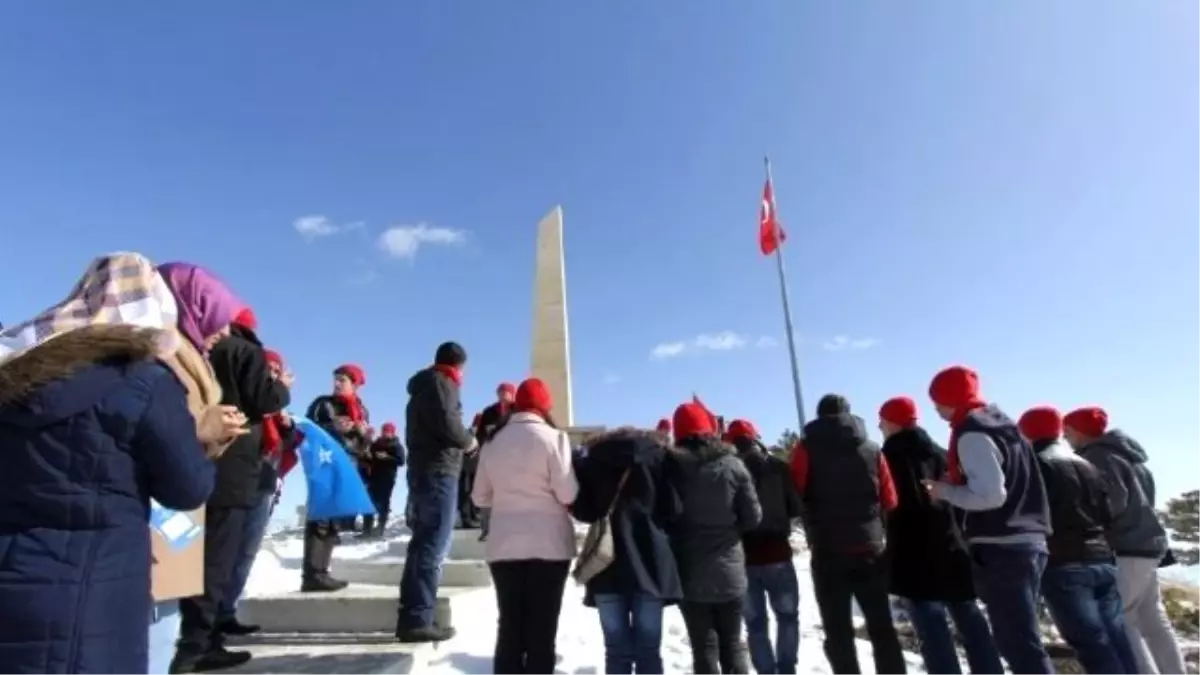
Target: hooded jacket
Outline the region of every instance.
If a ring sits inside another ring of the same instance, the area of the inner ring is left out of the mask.
[[[68,332],[0,366],[0,446],[4,451],[4,469],[0,474],[0,673],[145,673],[148,655],[147,619],[151,610],[151,538],[148,522],[151,498],[170,509],[189,510],[201,507],[213,488],[214,469],[198,440],[185,389],[168,368],[155,360],[155,332],[124,326],[94,326]]]
[[[471,445],[473,439],[470,431],[463,423],[459,385],[435,368],[431,367],[419,371],[410,378],[406,389],[410,397],[406,409],[406,441],[410,471],[455,476],[461,471],[464,451]]]
[[[249,420],[250,433],[237,439],[217,461],[217,475],[216,486],[208,503],[209,507],[242,508],[252,507],[262,499],[263,453],[262,448],[263,420],[266,416],[280,411],[290,403],[290,393],[287,387],[270,377],[265,350],[252,330],[234,324],[230,336],[223,339],[214,346],[208,356],[223,393],[221,403],[236,406]]]
[[[776,564],[790,561],[794,555],[790,541],[793,519],[800,518],[803,514],[802,502],[786,461],[767,453],[756,439],[738,438],[733,441],[740,458],[750,473],[762,511],[762,517],[758,526],[743,535],[743,543],[747,564],[751,566]]]
[[[579,488],[572,510],[573,517],[587,524],[603,521],[612,505],[611,527],[615,556],[613,564],[587,583],[584,603],[594,607],[594,595],[643,593],[669,604],[682,600],[682,590],[676,561],[667,532],[681,515],[681,504],[677,493],[669,478],[666,466],[669,451],[659,435],[637,430],[619,429],[587,440],[586,451],[574,453],[574,465]],[[623,488],[617,492],[622,476],[629,472]]]
[[[747,589],[747,578],[741,536],[759,526],[762,510],[749,472],[731,447],[713,438],[693,438],[680,439],[671,454],[674,483],[682,502],[682,512],[670,534],[678,564],[686,601],[710,603],[728,602],[743,597]]]
[[[957,527],[952,507],[942,501],[931,498],[921,482],[943,480],[947,471],[946,453],[920,426],[897,431],[885,440],[882,450],[896,489],[897,505],[886,520],[887,554],[890,564],[890,592],[894,595],[917,601],[958,602],[976,599],[971,574],[971,560]]]
[[[1113,429],[1081,449],[1079,454],[1098,468],[1105,480],[1112,520],[1106,531],[1107,540],[1117,556],[1161,559],[1169,547],[1166,532],[1155,511],[1155,482],[1146,464],[1149,456],[1138,442],[1118,429]]]

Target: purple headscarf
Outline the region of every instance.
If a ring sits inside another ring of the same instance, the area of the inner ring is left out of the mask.
[[[205,340],[230,324],[236,314],[246,306],[223,282],[206,269],[189,263],[171,262],[159,266],[158,271],[175,298],[178,306],[178,328],[187,339],[203,352]]]

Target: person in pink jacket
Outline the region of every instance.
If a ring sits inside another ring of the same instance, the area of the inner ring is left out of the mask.
[[[575,529],[568,510],[579,490],[572,466],[572,448],[567,434],[557,428],[550,413],[552,402],[548,388],[542,380],[533,377],[519,384],[511,417],[494,435],[481,455],[471,497],[478,507],[491,509],[490,530],[485,549],[496,591],[499,618],[492,672],[500,673],[553,673],[555,666],[555,644],[563,595],[571,561],[576,553]]]

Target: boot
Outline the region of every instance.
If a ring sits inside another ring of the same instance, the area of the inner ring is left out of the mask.
[[[340,591],[348,586],[348,582],[335,579],[327,573],[318,573],[313,575],[303,577],[301,589],[301,593],[323,593]]]
[[[218,622],[217,626],[217,630],[227,636],[248,636],[260,632],[262,626],[250,624],[243,624],[235,617],[233,618]]]
[[[363,520],[362,529],[356,538],[362,540],[372,539],[374,537],[375,523],[375,516],[371,515],[364,515]]]
[[[204,652],[178,651],[170,664],[168,672],[172,675],[188,673],[199,673],[226,669],[242,665],[251,660],[251,654],[247,651],[231,651],[221,647],[215,647]]]
[[[440,626],[436,624],[414,628],[397,629],[396,634],[397,640],[402,643],[426,643],[447,641],[456,636],[456,630],[451,626]]]

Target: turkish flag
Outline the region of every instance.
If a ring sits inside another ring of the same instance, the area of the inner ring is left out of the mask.
[[[776,252],[780,245],[786,241],[786,233],[777,218],[772,182],[768,177],[765,184],[760,209],[760,226],[759,237],[760,249],[763,255],[770,255]]]

